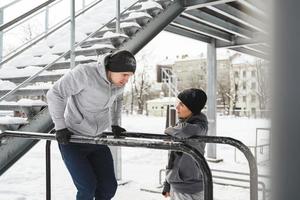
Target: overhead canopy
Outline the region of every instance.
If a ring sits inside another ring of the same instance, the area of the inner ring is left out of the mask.
[[[268,17],[266,16],[267,0],[184,0],[183,3],[186,10],[171,23],[166,27],[166,31],[198,40],[203,42],[210,43],[214,38],[216,41],[216,48],[228,48],[243,53],[264,59],[268,59],[269,47],[266,41],[268,33],[266,22]]]

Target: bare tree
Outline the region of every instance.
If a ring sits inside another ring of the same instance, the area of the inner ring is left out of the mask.
[[[258,85],[257,93],[259,102],[259,107],[261,111],[265,111],[267,109],[267,105],[270,100],[270,96],[268,80],[267,74],[267,67],[265,63],[261,60],[257,60],[255,64],[256,72],[256,77]],[[262,117],[264,117],[264,112],[262,112]]]

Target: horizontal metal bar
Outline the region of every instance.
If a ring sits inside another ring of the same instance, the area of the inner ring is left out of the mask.
[[[199,165],[203,176],[204,186],[204,192],[205,200],[213,200],[213,193],[212,176],[208,165],[203,155],[196,149],[188,145],[181,142],[177,142],[169,140],[169,141],[162,140],[162,141],[139,140],[133,139],[114,138],[104,137],[95,137],[81,136],[73,135],[70,140],[70,142],[77,143],[100,144],[115,146],[138,147],[156,149],[169,150],[180,151],[185,153],[191,156]],[[14,137],[38,140],[42,139],[47,140],[56,140],[56,139],[54,134],[42,133],[23,132],[17,131],[6,131],[0,134],[0,139],[8,137]]]
[[[184,0],[184,7],[188,10],[201,8],[203,7],[215,5],[228,3],[233,2],[238,0]]]

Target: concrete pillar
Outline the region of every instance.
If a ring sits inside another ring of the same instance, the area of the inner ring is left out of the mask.
[[[207,46],[207,70],[208,74],[207,93],[207,98],[208,96],[207,105],[207,115],[209,123],[208,135],[211,136],[216,136],[216,106],[217,76],[217,69],[216,48],[216,43],[215,39],[212,39],[211,44],[210,42]],[[207,157],[212,159],[216,159],[216,144],[208,144],[207,147]]]
[[[272,185],[273,197],[274,200],[293,199],[300,199],[299,184],[300,186],[300,177],[299,173],[300,165],[300,144],[299,123],[300,101],[300,92],[299,88],[300,82],[300,71],[299,62],[300,42],[299,38],[300,32],[300,28],[299,24],[300,14],[299,10],[300,4],[299,0],[271,1],[274,2],[273,15],[273,20],[274,28],[271,33],[273,33],[273,40],[272,44],[274,47],[273,61],[272,65],[274,68],[273,75],[275,84],[273,88],[275,92],[272,107],[273,113],[271,137],[273,169],[272,168],[273,176]]]

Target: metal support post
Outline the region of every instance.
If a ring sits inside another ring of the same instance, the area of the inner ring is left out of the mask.
[[[52,141],[48,140],[46,142],[46,200],[51,200],[51,142]]]
[[[212,39],[211,43],[207,44],[207,65],[208,77],[207,92],[208,96],[207,105],[207,114],[209,123],[208,134],[208,135],[212,136],[216,136],[216,89],[217,85],[216,78],[217,72],[216,51],[216,40]],[[216,144],[208,144],[207,149],[207,157],[212,159],[216,159]]]
[[[0,30],[0,62],[2,61],[3,55],[3,32],[4,31]],[[4,13],[2,12],[4,12],[3,8],[0,8],[0,25],[2,25],[4,21],[3,16],[4,18]]]
[[[120,0],[116,0],[116,33],[120,33]]]
[[[71,48],[70,55],[70,67],[72,70],[75,66],[75,0],[69,0],[71,1],[70,4],[71,4],[70,9],[70,40],[70,50]]]
[[[49,27],[49,6],[47,6],[45,10],[45,33],[48,33]]]

